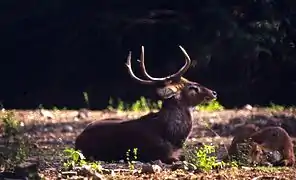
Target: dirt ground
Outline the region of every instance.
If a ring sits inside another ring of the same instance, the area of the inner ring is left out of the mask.
[[[35,152],[31,153],[32,158],[38,158],[39,164],[40,174],[44,175],[45,179],[57,179],[63,162],[63,157],[62,153],[65,148],[70,147],[74,147],[74,141],[77,136],[90,121],[113,117],[118,118],[135,118],[148,113],[142,112],[124,112],[90,111],[88,119],[76,119],[77,111],[57,110],[51,111],[54,116],[53,120],[41,116],[39,111],[21,110],[13,110],[19,121],[21,121],[25,130],[29,135],[30,139],[36,146],[36,151],[42,152],[42,156],[35,157]],[[274,112],[270,109],[258,108],[254,108],[251,110],[226,110],[215,112],[194,112],[194,125],[193,130],[187,142],[197,142],[219,144],[223,144],[228,145],[231,141],[232,137],[232,133],[236,126],[251,122],[261,127],[269,125],[278,125],[287,130],[291,137],[296,137],[296,111],[292,110],[288,110],[280,112]],[[208,173],[194,173],[182,171],[169,171],[165,170],[161,172],[152,174],[140,174],[128,172],[123,172],[116,175],[106,175],[106,179],[253,179],[296,179],[296,173],[295,168],[284,168],[271,170],[245,167],[246,168],[236,168],[220,170],[216,170]]]

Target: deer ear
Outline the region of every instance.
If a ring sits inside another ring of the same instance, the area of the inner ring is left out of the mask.
[[[176,96],[176,92],[172,89],[168,87],[161,87],[163,88],[158,88],[157,90],[157,94],[161,97],[165,99],[168,99],[174,96],[175,94]]]
[[[179,90],[177,86],[171,85],[170,85],[160,88],[157,89],[157,94],[163,98],[166,99],[168,99],[174,96],[178,93]]]

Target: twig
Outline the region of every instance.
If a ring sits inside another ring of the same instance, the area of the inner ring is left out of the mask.
[[[251,180],[255,180],[266,179],[276,180],[277,179],[282,179],[280,177],[276,176],[266,176],[260,175],[262,176],[258,176],[251,179]]]

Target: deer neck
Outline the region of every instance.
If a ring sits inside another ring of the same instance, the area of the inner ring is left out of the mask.
[[[164,124],[163,129],[164,135],[163,133],[164,138],[168,139],[174,145],[179,147],[183,146],[183,144],[186,140],[192,128],[192,112],[191,108],[183,104],[179,101],[174,99],[170,99],[163,102],[163,106],[159,113],[160,113],[161,117],[161,122]]]

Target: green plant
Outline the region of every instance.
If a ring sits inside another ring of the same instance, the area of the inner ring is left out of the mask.
[[[88,109],[90,106],[89,97],[87,92],[83,92],[83,94],[84,100],[87,105]]]
[[[124,111],[125,110],[125,106],[124,102],[120,99],[118,99],[118,101],[117,108],[115,108],[119,111]]]
[[[162,101],[152,102],[148,99],[142,96],[141,95],[140,99],[130,105],[126,103],[125,103],[119,98],[115,104],[114,100],[110,96],[107,108],[108,110],[127,111],[141,112],[142,111],[149,111],[157,109],[160,109],[162,106]]]
[[[138,150],[137,148],[133,148],[132,152],[131,149],[128,149],[127,153],[126,151],[126,159],[128,163],[129,168],[132,170],[136,169],[135,168],[134,165],[134,161],[138,160],[137,159]]]
[[[1,148],[0,163],[0,167],[7,171],[14,170],[14,167],[19,164],[23,162],[27,157],[29,153],[31,146],[27,137],[21,130],[20,122],[16,119],[14,113],[11,111],[5,111],[1,118],[0,118],[3,124],[3,138],[5,146]]]
[[[114,110],[114,102],[112,97],[110,97],[108,101],[108,104],[107,109],[111,111]]]
[[[75,167],[80,167],[84,165],[89,165],[92,169],[98,171],[99,173],[102,169],[102,168],[99,162],[96,161],[92,162],[87,162],[85,157],[84,156],[81,152],[76,150],[72,148],[66,148],[64,151],[65,157],[66,155],[66,160],[63,164],[66,169],[71,169]]]
[[[285,106],[275,104],[272,102],[271,101],[269,109],[272,111],[283,111],[285,108]]]
[[[215,147],[211,145],[203,145],[202,147],[198,148],[194,147],[193,149],[187,149],[187,152],[185,153],[186,161],[193,164],[198,168],[202,170],[207,171],[217,168],[221,168],[227,166],[231,166],[231,167],[236,166],[238,165],[234,162],[226,163],[222,161],[218,161],[216,156],[211,155],[214,153],[215,153]]]
[[[141,100],[138,100],[134,103],[132,104],[131,109],[131,110],[136,112],[141,111],[150,111],[151,107],[149,107],[149,100],[147,101],[145,97],[141,96],[140,99]]]
[[[210,101],[209,103],[197,105],[196,108],[197,110],[202,111],[206,111],[210,112],[215,111],[219,111],[224,110],[224,107],[216,100],[212,100],[214,101]]]
[[[16,119],[13,112],[11,111],[6,111],[2,117],[1,118],[2,124],[3,122],[4,133],[4,137],[12,137],[17,135],[20,131],[20,122],[17,120]]]

